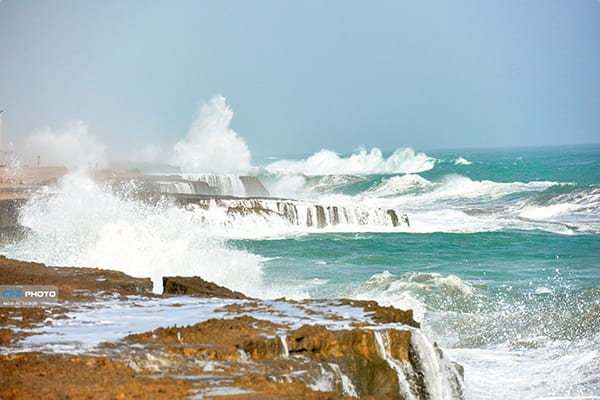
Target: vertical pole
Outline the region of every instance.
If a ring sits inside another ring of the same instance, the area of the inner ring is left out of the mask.
[[[3,110],[0,110],[0,154],[2,154],[2,116]]]
[[[3,166],[5,165],[6,161],[6,157],[2,147],[2,116],[3,110],[0,109],[0,165]]]

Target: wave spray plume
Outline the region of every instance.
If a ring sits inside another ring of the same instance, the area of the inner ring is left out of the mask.
[[[436,160],[423,153],[416,153],[412,148],[404,148],[398,149],[387,158],[384,157],[382,151],[376,147],[369,150],[362,148],[348,157],[344,157],[330,150],[322,150],[303,160],[296,161],[288,160],[279,160],[264,167],[271,173],[292,173],[316,176],[323,175],[331,175],[348,174],[361,175],[407,173],[417,173],[432,169],[435,165]]]
[[[230,129],[230,124],[233,117],[233,110],[227,105],[225,96],[217,95],[199,107],[196,117],[185,140],[180,141],[174,146],[172,162],[181,168],[182,172],[195,173],[247,173],[251,167],[251,154],[248,147],[243,138],[239,137],[236,132]]]

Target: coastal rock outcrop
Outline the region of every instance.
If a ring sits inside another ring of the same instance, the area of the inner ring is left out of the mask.
[[[185,277],[178,276],[174,277],[163,277],[163,295],[187,295],[200,297],[217,298],[242,299],[248,299],[248,297],[242,293],[234,291],[211,282],[206,281],[199,277]]]
[[[418,329],[411,327],[404,329],[371,329],[357,328],[346,330],[335,330],[322,325],[306,325],[290,330],[288,326],[244,315],[233,319],[217,320],[213,319],[189,326],[162,328],[141,334],[129,335],[126,339],[131,342],[143,344],[153,349],[159,348],[168,353],[203,361],[213,361],[228,362],[227,368],[232,368],[247,378],[252,377],[256,380],[272,377],[273,383],[291,382],[305,385],[310,388],[359,398],[414,399],[462,398],[462,378],[459,371],[446,359],[437,347],[423,343],[424,338]],[[235,379],[236,385],[245,390],[255,390],[248,380]]]
[[[45,308],[0,308],[0,399],[29,398],[183,398],[192,396],[226,399],[343,399],[347,398],[425,400],[463,398],[461,368],[447,359],[439,348],[426,339],[410,311],[380,306],[375,301],[341,300],[233,300],[234,292],[227,292],[228,299],[173,298],[153,294],[151,280],[131,277],[119,272],[99,269],[46,267],[42,264],[22,262],[0,257],[0,284],[55,284],[59,290],[59,303]],[[154,321],[161,315],[171,317],[179,314],[177,321],[201,320],[189,325],[160,327],[140,333],[133,333],[144,315]],[[218,291],[225,288],[216,288],[198,278],[173,277],[164,280],[174,293],[182,293],[197,285]],[[102,335],[107,326],[123,331],[103,344],[104,336],[92,347],[69,337],[70,332],[82,332],[84,338],[89,338],[88,328],[96,331],[91,335]],[[55,354],[43,354],[46,330],[53,332],[47,342]],[[56,343],[79,354],[56,353]],[[27,345],[30,335],[43,335]],[[95,320],[94,314],[99,310],[102,320]],[[136,322],[130,326],[128,315]],[[62,327],[72,327],[62,333]]]
[[[0,255],[0,285],[53,285],[59,288],[58,296],[60,300],[72,301],[77,300],[88,300],[103,296],[112,296],[117,295],[124,296],[138,294],[151,295],[153,286],[151,278],[138,278],[132,277],[122,272],[106,269],[71,267],[50,267],[40,263],[18,261],[10,259]]]

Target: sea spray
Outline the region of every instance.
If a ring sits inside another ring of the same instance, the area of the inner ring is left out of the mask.
[[[47,166],[64,166],[72,168],[93,168],[104,167],[107,163],[105,147],[94,135],[90,134],[88,126],[82,121],[75,121],[64,129],[57,131],[49,128],[37,132],[28,137],[25,144],[23,155],[23,164]]]
[[[212,173],[247,173],[251,168],[251,155],[246,142],[229,127],[233,116],[233,111],[222,95],[216,95],[199,107],[195,118],[185,140],[180,141],[174,146],[172,162],[181,168],[182,172]]]
[[[321,175],[330,175],[347,174],[360,175],[406,173],[415,173],[432,169],[435,165],[435,160],[423,153],[416,153],[412,148],[400,148],[386,158],[380,149],[374,148],[369,151],[363,148],[347,157],[341,156],[331,150],[322,150],[303,160],[296,161],[292,160],[279,160],[265,166],[266,170],[272,173],[288,174]]]
[[[208,235],[205,226],[194,221],[193,215],[184,209],[165,202],[151,204],[119,196],[106,187],[100,186],[82,173],[75,173],[65,176],[54,195],[34,198],[23,207],[19,222],[32,231],[27,239],[8,249],[8,254],[17,258],[36,261],[59,266],[82,266],[117,269],[134,276],[145,277],[150,276],[154,283],[156,293],[162,290],[162,275],[198,275],[207,280],[250,294],[259,295],[262,273],[261,258],[247,252],[226,247],[223,241]]]
[[[186,208],[194,220],[201,224],[205,225],[207,232],[215,236],[241,239],[246,238],[261,238],[284,237],[317,232],[398,231],[409,227],[401,218],[402,214],[397,210],[348,204],[342,205],[316,204],[312,202],[288,200],[266,199],[222,199],[198,199],[192,204],[188,204]]]

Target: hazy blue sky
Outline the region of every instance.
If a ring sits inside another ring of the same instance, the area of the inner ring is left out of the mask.
[[[69,121],[83,121],[98,141],[106,145],[111,158],[125,156],[134,149],[151,143],[170,148],[187,134],[198,104],[221,92],[234,110],[232,128],[243,137],[254,155],[307,153],[327,148],[346,153],[361,145],[391,150],[407,145],[419,150],[435,148],[530,145],[600,142],[600,4],[599,0],[307,1],[177,1],[5,0],[0,3],[0,108],[4,108],[4,137],[19,146],[27,136],[43,128],[63,129]]]

